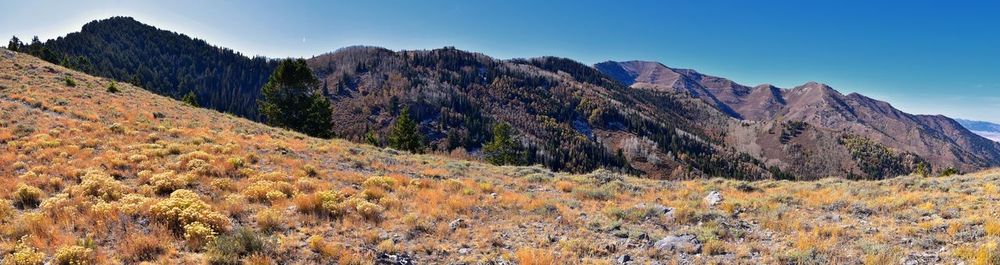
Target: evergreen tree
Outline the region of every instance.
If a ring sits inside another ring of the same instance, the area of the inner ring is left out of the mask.
[[[194,107],[199,107],[196,94],[192,91],[189,91],[182,99],[182,101],[187,104]]]
[[[420,153],[424,150],[423,143],[423,138],[417,128],[417,124],[410,116],[409,107],[404,107],[392,126],[389,138],[390,147],[395,149],[408,151],[416,153]]]
[[[365,138],[365,142],[371,145],[376,146],[381,146],[381,144],[374,131],[370,131],[366,134]]]
[[[273,73],[267,83],[261,88],[263,99],[259,102],[260,112],[266,119],[267,123],[273,126],[291,129],[316,137],[328,138],[332,136],[332,112],[329,102],[318,93],[319,82],[308,67],[304,59],[287,59],[282,61],[278,67]]]
[[[7,49],[11,51],[19,51],[20,46],[22,45],[19,39],[15,36],[13,36],[11,40],[9,42],[7,46]]]
[[[523,160],[523,157],[519,151],[520,147],[514,140],[512,134],[513,134],[511,126],[505,123],[497,123],[492,128],[493,137],[491,141],[484,145],[483,150],[486,160],[491,163],[498,165],[521,164]]]

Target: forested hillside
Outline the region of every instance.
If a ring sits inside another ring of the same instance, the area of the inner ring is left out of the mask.
[[[277,65],[275,61],[260,57],[251,58],[227,48],[215,47],[202,40],[143,24],[128,17],[115,17],[88,23],[78,32],[43,42],[36,38],[29,43],[11,42],[9,49],[17,50],[34,55],[45,60],[97,76],[107,77],[141,86],[158,94],[180,99],[190,93],[194,94],[198,105],[252,119],[259,120],[256,102],[260,94],[260,89]]]
[[[358,142],[370,135],[385,135],[402,108],[409,108],[426,138],[428,149],[441,152],[478,153],[485,142],[493,138],[491,128],[498,123],[511,124],[518,136],[525,164],[541,163],[552,169],[581,172],[603,167],[632,171],[636,156],[625,156],[622,138],[644,138],[653,142],[653,153],[659,153],[663,162],[643,169],[662,177],[679,166],[694,176],[703,174],[747,178],[770,176],[755,159],[720,150],[696,135],[702,135],[706,127],[690,126],[693,119],[684,110],[684,103],[669,94],[636,94],[590,67],[568,59],[551,57],[529,59],[497,60],[484,55],[448,48],[425,51],[394,51],[373,47],[351,47],[310,59],[310,66],[323,81],[325,90],[338,113],[335,117],[335,134]],[[374,137],[375,144],[385,143],[387,139]],[[685,134],[682,130],[694,130],[695,134]]]

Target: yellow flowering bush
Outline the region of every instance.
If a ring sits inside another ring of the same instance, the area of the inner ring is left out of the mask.
[[[22,239],[15,248],[14,252],[7,255],[3,257],[3,265],[42,265],[45,257],[45,254],[25,244]]]
[[[363,182],[363,187],[368,188],[373,188],[377,187],[389,191],[393,190],[395,183],[395,179],[390,177],[382,176],[374,176],[369,178]]]
[[[113,201],[119,199],[122,195],[125,189],[124,185],[106,173],[94,170],[87,173],[81,178],[81,182],[78,186],[77,189],[82,195],[89,196],[108,201]]]
[[[205,224],[201,222],[196,221],[185,225],[184,228],[184,235],[185,241],[187,245],[190,249],[199,250],[205,246],[209,242],[215,238],[216,232],[212,228]]]
[[[14,206],[24,209],[25,208],[34,208],[38,206],[42,195],[42,191],[38,188],[28,185],[22,183],[18,185],[17,189],[11,194]]]
[[[178,189],[181,189],[189,185],[193,178],[189,174],[177,175],[173,170],[161,173],[152,175],[148,181],[158,194],[166,194]]]
[[[62,265],[77,265],[94,264],[94,254],[93,250],[85,247],[73,245],[74,246],[65,246],[58,249],[55,254],[53,264]]]
[[[361,216],[367,220],[381,220],[385,208],[377,204],[366,201],[361,201],[356,204],[356,210]]]
[[[252,184],[245,189],[244,189],[243,193],[249,200],[257,202],[269,201],[273,201],[286,198],[294,194],[294,189],[292,185],[286,182],[280,181],[260,180]]]
[[[177,231],[184,229],[186,225],[196,222],[200,222],[216,230],[225,230],[229,223],[228,217],[212,210],[210,205],[201,200],[197,194],[189,190],[181,189],[173,192],[168,199],[162,200],[151,207],[150,211],[154,218],[159,221],[164,223]]]

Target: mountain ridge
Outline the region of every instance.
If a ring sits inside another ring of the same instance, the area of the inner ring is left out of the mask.
[[[813,81],[788,89],[782,89],[763,84],[753,88],[735,83],[728,79],[701,74],[695,71],[670,68],[660,63],[635,61],[617,62],[608,61],[594,66],[608,71],[618,65],[626,74],[615,74],[616,78],[629,77],[633,79],[620,82],[631,83],[633,88],[673,89],[677,91],[706,91],[714,96],[697,96],[713,105],[724,104],[721,111],[733,110],[737,112],[733,117],[741,120],[770,121],[788,120],[801,121],[816,126],[865,136],[894,148],[916,153],[928,158],[936,164],[969,170],[996,165],[1000,159],[1000,146],[965,129],[949,118],[939,115],[912,115],[894,108],[890,103],[873,99],[857,93],[843,94],[827,85]],[[696,82],[697,87],[692,89],[690,82],[678,84],[678,80],[686,79]],[[664,75],[665,71],[674,75]]]

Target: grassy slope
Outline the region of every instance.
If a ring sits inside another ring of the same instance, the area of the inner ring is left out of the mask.
[[[0,254],[6,261],[42,257],[47,260],[73,252],[99,263],[135,262],[145,260],[169,263],[197,263],[221,257],[218,240],[204,246],[197,238],[197,229],[189,227],[186,241],[184,225],[197,221],[223,238],[245,228],[272,243],[262,252],[237,258],[260,263],[372,262],[380,253],[405,253],[422,263],[513,261],[521,262],[608,263],[625,254],[643,264],[649,261],[775,263],[897,263],[902,259],[937,259],[941,262],[972,261],[997,262],[996,240],[1000,234],[997,206],[1000,171],[939,178],[902,177],[884,181],[850,181],[831,179],[810,182],[702,180],[694,181],[655,181],[599,171],[584,175],[560,174],[533,167],[497,167],[433,156],[403,154],[339,140],[318,140],[209,110],[186,107],[182,103],[121,83],[119,93],[108,93],[109,80],[87,76],[19,53],[15,59],[0,56],[0,193],[6,196],[0,206]],[[695,234],[703,243],[699,256],[654,249],[653,242],[667,235]],[[177,189],[191,190],[207,208],[189,210],[185,218],[170,218],[171,202],[180,202]],[[720,205],[708,206],[702,198],[711,190],[720,190],[725,199]],[[672,208],[670,214],[650,210],[657,204]],[[67,75],[76,85],[72,88],[65,80]]]

